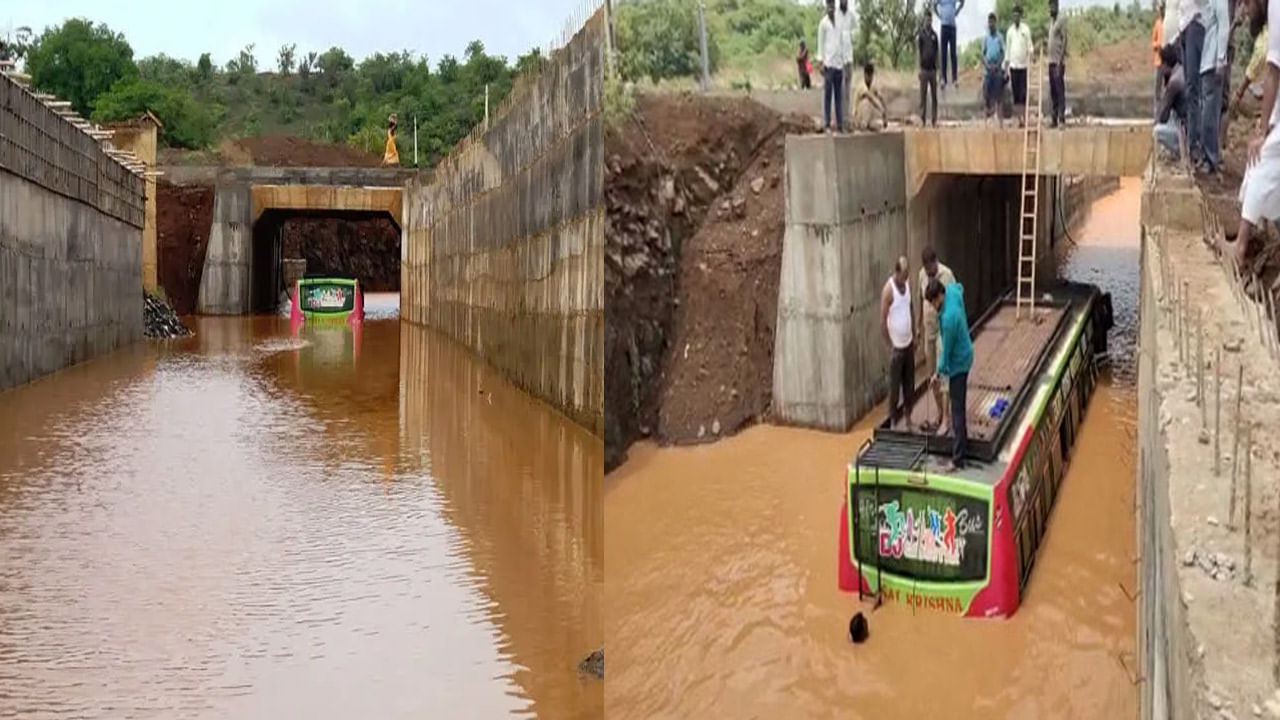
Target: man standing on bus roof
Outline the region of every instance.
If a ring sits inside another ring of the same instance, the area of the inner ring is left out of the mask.
[[[907,259],[901,256],[895,264],[892,274],[882,290],[881,307],[881,326],[883,338],[890,353],[889,374],[889,427],[894,427],[901,416],[905,415],[906,423],[910,423],[910,411],[913,404],[914,380],[913,326]],[[903,401],[900,409],[898,402],[900,393]]]
[[[932,247],[926,247],[922,252],[922,267],[919,273],[918,281],[921,301],[920,305],[921,313],[919,325],[922,329],[921,340],[924,350],[926,367],[931,375],[936,370],[938,358],[939,331],[937,310],[925,298],[925,293],[931,280],[936,278],[945,287],[955,282],[955,278],[950,268],[938,261],[936,253]],[[931,383],[932,394],[935,402],[936,420],[927,420],[921,428],[927,432],[940,431],[945,423],[944,390],[940,384]]]
[[[939,333],[940,343],[934,383],[938,383],[945,377],[949,386],[951,417],[954,446],[947,473],[963,467],[967,434],[967,419],[966,410],[968,374],[973,361],[973,347],[969,332],[961,284],[955,281],[945,287],[937,278],[931,280],[926,291],[926,299],[939,313]]]

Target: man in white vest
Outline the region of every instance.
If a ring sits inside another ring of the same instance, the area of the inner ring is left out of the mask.
[[[914,339],[911,300],[908,278],[908,263],[906,257],[900,257],[894,267],[893,273],[884,286],[881,302],[881,325],[883,338],[890,353],[889,372],[889,419],[891,428],[897,426],[899,419],[905,417],[905,422],[910,423],[910,410],[913,404],[915,366],[913,348]]]

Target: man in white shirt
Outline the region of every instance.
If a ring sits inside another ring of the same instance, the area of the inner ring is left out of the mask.
[[[1257,228],[1264,218],[1274,221],[1280,218],[1280,128],[1280,103],[1276,102],[1280,79],[1280,30],[1280,2],[1267,2],[1263,0],[1245,0],[1250,13],[1251,29],[1255,34],[1261,30],[1263,19],[1272,30],[1268,35],[1265,72],[1262,79],[1263,99],[1253,139],[1249,143],[1248,166],[1240,189],[1241,218],[1234,247],[1235,260],[1242,263],[1246,258],[1251,238],[1257,234]]]
[[[818,30],[818,54],[817,59],[822,69],[824,83],[823,96],[823,127],[829,133],[834,129],[839,132],[844,132],[843,83],[845,41],[841,38],[840,28],[835,12],[835,0],[827,0],[826,7],[827,11],[821,19]],[[833,123],[832,108],[834,103],[835,114]]]
[[[1027,72],[1032,44],[1031,32],[1029,26],[1022,22],[1022,6],[1015,6],[1013,10],[1013,22],[1008,28],[1006,42],[1006,65],[1009,72],[1013,98],[1014,113],[1020,127],[1024,123],[1027,86]]]
[[[890,354],[889,373],[889,425],[893,428],[903,416],[909,424],[913,403],[915,366],[913,348],[914,338],[907,258],[900,257],[882,291],[881,306],[881,326],[883,339]],[[900,408],[898,402],[900,394],[903,402]]]
[[[1186,128],[1190,155],[1193,164],[1198,164],[1203,153],[1202,140],[1203,115],[1201,108],[1202,101],[1201,76],[1197,70],[1201,69],[1206,29],[1203,18],[1207,0],[1179,0],[1179,34],[1183,63],[1187,84],[1188,115],[1189,121]]]
[[[841,105],[845,113],[841,118],[845,128],[850,127],[850,120],[852,113],[852,109],[850,101],[851,79],[853,72],[853,34],[855,26],[855,18],[854,11],[849,8],[848,0],[840,0],[835,17],[838,29],[843,45],[843,79]]]

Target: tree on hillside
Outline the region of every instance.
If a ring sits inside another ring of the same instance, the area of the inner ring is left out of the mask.
[[[154,113],[164,125],[162,141],[169,146],[195,149],[206,147],[212,143],[219,113],[218,107],[194,101],[187,91],[143,77],[120,80],[107,92],[97,98],[92,118],[99,123],[136,118],[147,111]]]
[[[95,25],[84,19],[75,18],[65,21],[61,27],[47,27],[27,53],[26,68],[36,89],[53,94],[72,103],[72,107],[82,115],[89,116],[93,109],[94,100],[120,80],[137,77],[138,70],[133,61],[133,52],[122,34],[113,32],[104,24]]]
[[[196,66],[196,77],[199,82],[204,83],[208,82],[213,77],[213,68],[210,53],[206,52],[201,54]]]
[[[281,47],[278,53],[278,67],[281,74],[286,76],[290,74],[294,67],[294,63],[296,44],[288,44]]]
[[[257,60],[253,52],[256,44],[250,43],[240,50],[236,58],[228,61],[226,68],[229,75],[247,77],[256,75],[257,69]]]
[[[542,55],[540,48],[535,48],[525,54],[518,57],[514,70],[517,75],[521,75],[537,69],[541,66],[545,59]]]
[[[189,88],[196,76],[196,71],[191,66],[189,62],[169,57],[163,54],[143,58],[137,64],[140,78],[151,80],[163,86],[178,89],[184,89]]]
[[[316,67],[333,81],[339,79],[341,75],[350,71],[354,68],[354,61],[345,51],[337,47],[332,47],[320,55],[316,62]]]
[[[619,69],[624,79],[633,80],[647,77],[656,82],[665,78],[700,75],[701,69],[700,41],[695,0],[632,0],[618,6],[616,14],[616,36],[619,53]],[[714,72],[718,66],[719,52],[716,35],[712,28],[708,28],[707,37],[710,71]]]
[[[858,34],[855,51],[855,64],[879,61],[898,68],[913,64],[916,56],[914,42],[919,20],[912,0],[861,0],[858,4]]]

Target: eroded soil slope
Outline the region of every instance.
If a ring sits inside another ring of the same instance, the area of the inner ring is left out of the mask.
[[[809,120],[784,117],[748,99],[666,95],[642,95],[632,116],[611,129],[606,137],[606,470],[616,466],[634,440],[651,436],[663,444],[690,442],[727,435],[767,414],[771,400],[773,343],[783,226],[783,146],[786,133],[811,130]]]

